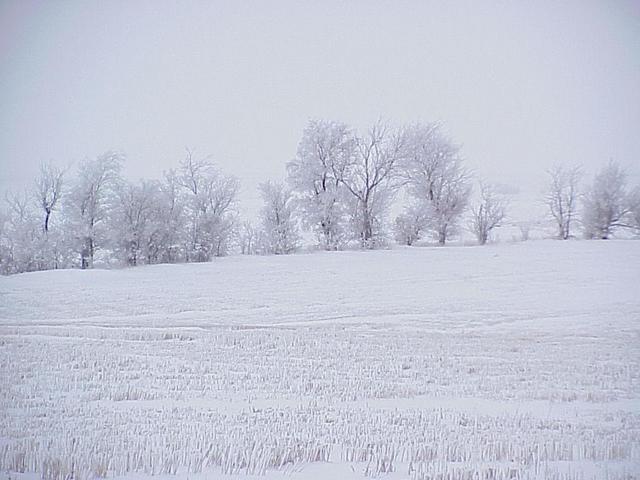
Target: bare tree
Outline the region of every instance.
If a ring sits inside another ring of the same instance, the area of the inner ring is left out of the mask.
[[[460,148],[442,134],[437,124],[417,124],[406,131],[406,154],[403,167],[403,173],[410,193],[424,205],[431,229],[435,231],[439,244],[444,245],[446,241],[456,230],[457,224],[467,205],[470,192],[470,175],[463,165],[459,152]]]
[[[123,156],[114,152],[108,152],[93,160],[87,160],[80,164],[78,178],[67,198],[67,209],[71,217],[72,228],[78,242],[77,246],[80,252],[81,268],[92,268],[96,250],[107,240],[106,224],[112,209],[114,190],[120,181],[120,173]]]
[[[484,246],[487,242],[490,234],[493,229],[500,226],[506,216],[506,210],[507,202],[503,197],[495,193],[494,189],[489,185],[480,183],[480,198],[477,204],[471,207],[471,214],[470,229],[475,234],[479,244]]]
[[[546,205],[557,226],[558,238],[566,240],[571,237],[571,229],[572,223],[577,216],[577,206],[579,181],[582,175],[581,167],[570,167],[556,166],[547,171],[550,178],[548,189],[545,198]]]
[[[595,176],[593,183],[584,196],[584,205],[583,222],[585,230],[585,235],[589,238],[607,239],[618,227],[630,227],[627,219],[631,209],[630,202],[626,189],[626,172],[618,165],[612,161]]]
[[[293,253],[298,247],[299,237],[293,215],[293,197],[291,193],[282,183],[270,181],[260,184],[260,191],[264,204],[260,216],[265,236],[264,239],[265,244],[263,247],[265,253],[285,254]]]
[[[40,168],[40,172],[35,183],[35,196],[37,202],[44,212],[43,231],[48,234],[49,228],[49,222],[53,211],[58,207],[62,193],[64,171],[60,169],[51,163],[47,164],[43,163]]]
[[[353,156],[355,142],[352,131],[345,124],[331,121],[311,120],[305,129],[298,147],[296,158],[287,164],[288,182],[298,198],[298,203],[302,212],[302,222],[304,227],[314,230],[318,235],[321,247],[326,250],[337,250],[344,241],[345,223],[344,187],[341,181],[344,177],[345,171]]]
[[[355,204],[352,209],[352,223],[356,234],[363,248],[375,248],[377,238],[381,234],[380,230],[385,212],[393,193],[390,188],[396,177],[397,168],[404,152],[404,132],[393,132],[384,124],[379,122],[369,129],[365,136],[356,138],[353,158],[344,170],[340,178],[341,182],[355,199]]]

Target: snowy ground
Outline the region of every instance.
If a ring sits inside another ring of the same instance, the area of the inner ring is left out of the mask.
[[[616,479],[640,477],[640,241],[536,241],[480,247],[417,248],[386,251],[323,253],[277,257],[228,257],[209,264],[168,265],[109,271],[53,271],[0,278],[0,470],[4,478],[81,479],[104,475],[128,479],[171,478],[208,479],[235,473],[272,479],[346,478],[475,479]]]

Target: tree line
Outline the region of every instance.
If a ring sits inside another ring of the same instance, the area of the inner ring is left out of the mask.
[[[442,246],[464,227],[475,235],[479,244],[486,244],[493,230],[507,219],[508,200],[490,184],[480,180],[474,200],[472,195],[475,178],[464,163],[459,146],[444,134],[439,124],[416,124],[395,128],[379,121],[362,134],[340,121],[311,120],[303,131],[294,159],[286,163],[286,178],[281,182],[268,181],[258,186],[263,203],[257,223],[241,219],[238,210],[239,180],[219,170],[209,158],[197,159],[190,150],[177,167],[164,173],[162,179],[131,182],[122,178],[123,155],[113,151],[80,163],[74,173],[50,163],[43,164],[31,187],[20,193],[8,194],[0,211],[0,274],[60,268],[92,268],[97,258],[104,264],[130,265],[206,261],[235,252],[246,254],[288,254],[300,249],[302,230],[314,233],[319,249],[378,248],[387,245],[391,237],[401,244],[412,245],[419,240],[432,239]],[[579,167],[558,166],[548,171],[549,183],[544,199],[550,217],[557,226],[557,238],[570,239],[579,226],[585,237],[607,239],[618,227],[640,232],[640,187],[628,190],[624,169],[610,161],[594,178],[590,185],[582,186],[583,173]],[[390,223],[390,208],[401,198],[404,210]]]

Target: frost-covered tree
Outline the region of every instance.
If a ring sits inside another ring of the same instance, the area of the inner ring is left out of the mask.
[[[3,270],[7,273],[17,273],[45,269],[41,253],[41,244],[42,232],[37,214],[31,201],[31,196],[26,192],[6,194],[7,211],[4,215],[3,234]]]
[[[48,233],[51,214],[59,207],[62,194],[64,171],[60,169],[51,163],[47,164],[43,163],[41,165],[39,174],[35,182],[35,186],[34,193],[36,200],[43,212],[43,231]]]
[[[571,237],[571,228],[577,216],[579,182],[582,174],[580,167],[570,167],[556,166],[547,172],[549,176],[549,183],[545,198],[545,202],[549,210],[550,215],[554,220],[557,226],[558,238],[566,240]]]
[[[233,233],[233,229],[235,218],[235,207],[239,185],[238,181],[234,177],[223,175],[209,160],[195,160],[191,151],[187,151],[187,158],[181,162],[178,179],[186,193],[185,200],[186,212],[188,220],[188,231],[185,248],[186,261],[208,261],[214,256],[226,255]]]
[[[532,220],[525,220],[521,221],[515,223],[516,227],[517,226],[520,233],[520,240],[523,241],[528,241],[530,237],[531,228],[534,223]]]
[[[403,164],[403,173],[410,193],[425,206],[425,212],[430,228],[436,235],[440,244],[444,245],[447,239],[456,231],[458,223],[467,205],[471,189],[470,184],[470,175],[464,167],[459,152],[460,148],[443,135],[437,124],[416,124],[406,131],[406,153]]]
[[[76,250],[80,253],[80,268],[92,268],[96,250],[104,247],[109,238],[108,221],[111,214],[114,210],[115,196],[115,191],[121,180],[120,174],[123,158],[121,154],[114,152],[108,152],[92,160],[86,160],[79,165],[78,176],[69,193],[66,197],[65,211],[69,217],[68,228],[71,228]]]
[[[9,235],[9,215],[4,206],[0,206],[0,275],[7,275],[11,273],[12,267],[11,239]]]
[[[57,214],[56,222],[52,221],[54,212],[60,210],[62,204],[63,182],[65,171],[51,163],[43,163],[34,184],[33,197],[42,217],[42,230],[39,247],[41,260],[41,268],[45,269],[52,268],[58,268],[65,265],[64,258],[68,249],[65,240],[63,228],[64,218]],[[54,223],[56,228],[52,228]]]
[[[173,169],[164,173],[164,178],[158,185],[152,208],[152,218],[148,230],[145,249],[147,263],[151,264],[158,263],[173,263],[185,260],[185,242],[187,227],[187,220],[185,202],[185,197],[177,172]]]
[[[374,248],[380,241],[384,234],[383,228],[385,214],[393,194],[393,183],[396,179],[397,168],[402,158],[404,150],[404,134],[400,131],[393,131],[387,126],[378,121],[364,136],[357,136],[355,140],[355,147],[351,160],[344,169],[341,175],[340,180],[352,197],[350,208],[352,229],[362,248]]]
[[[258,226],[257,227],[249,221],[244,221],[238,229],[237,236],[237,242],[240,249],[240,253],[243,255],[254,255],[259,253],[261,242],[262,244],[262,234]]]
[[[638,233],[640,233],[640,186],[638,186],[630,193],[629,198],[629,205],[628,222],[631,227]]]
[[[260,185],[260,193],[264,203],[260,216],[264,235],[262,248],[264,253],[283,254],[293,253],[298,248],[299,240],[296,223],[293,214],[294,214],[293,205],[294,201],[292,193],[283,183],[268,181]]]
[[[7,194],[5,200],[6,206],[3,210],[0,229],[0,272],[6,274],[62,267],[62,233],[60,228],[53,230],[52,214],[60,208],[62,192],[62,171],[51,164],[42,164],[39,173],[31,188],[20,193]],[[61,221],[56,223],[60,227]]]
[[[506,201],[503,196],[497,194],[491,186],[481,183],[478,203],[471,207],[470,229],[475,235],[479,244],[484,246],[487,242],[490,234],[493,229],[500,226],[506,216]]]
[[[626,173],[619,165],[611,161],[595,177],[593,183],[586,192],[583,199],[583,221],[585,236],[592,238],[607,239],[618,227],[630,227],[627,218],[631,209],[631,202],[626,190]]]
[[[396,217],[394,225],[394,232],[395,238],[398,243],[410,246],[422,238],[425,229],[427,225],[427,220],[425,216],[425,208],[417,203],[414,203],[404,208],[401,214]]]
[[[345,189],[342,181],[346,169],[353,156],[355,144],[353,134],[349,127],[342,123],[330,121],[311,120],[305,129],[298,147],[296,158],[287,164],[288,182],[297,197],[303,226],[316,232],[321,248],[328,250],[337,250],[345,240],[346,226]]]
[[[154,218],[156,211],[153,206],[158,202],[159,190],[158,183],[147,181],[142,181],[136,184],[125,182],[117,188],[117,202],[114,226],[115,245],[123,260],[130,266],[135,266],[145,261],[148,257],[146,250],[149,244]]]

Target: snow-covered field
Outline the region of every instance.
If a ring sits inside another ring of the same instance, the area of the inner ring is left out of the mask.
[[[0,470],[5,478],[85,479],[100,476],[136,478],[215,478],[229,474],[299,479],[380,476],[391,479],[616,479],[640,477],[640,241],[537,241],[481,247],[399,248],[388,251],[323,253],[264,257],[228,257],[206,264],[152,266],[126,270],[51,271],[0,278]]]

